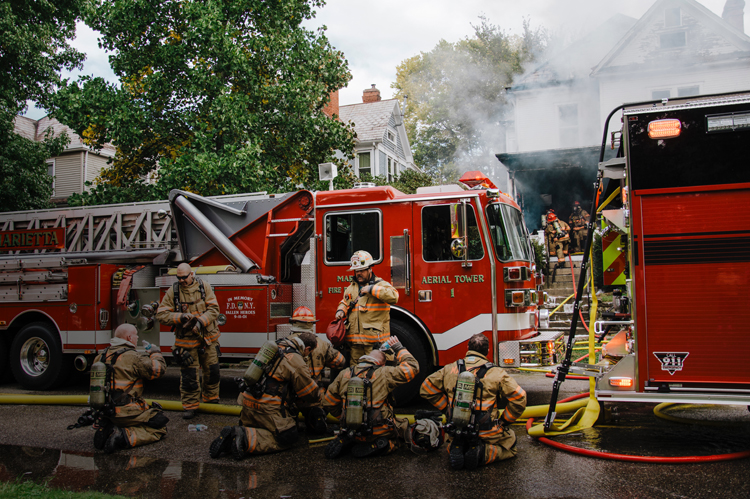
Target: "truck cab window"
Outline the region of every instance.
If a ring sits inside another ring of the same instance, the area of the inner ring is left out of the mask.
[[[490,232],[495,248],[497,258],[502,261],[521,260],[530,261],[530,247],[527,234],[520,211],[508,205],[500,204],[493,204],[487,207],[487,216],[490,227]]]
[[[456,204],[449,205],[425,206],[422,211],[422,253],[424,261],[451,261],[464,259],[454,256],[451,252],[451,242],[461,236],[458,227]],[[469,260],[478,260],[484,257],[482,244],[473,207],[469,205],[467,215]]]
[[[382,228],[381,215],[379,211],[364,212],[330,213],[325,216],[325,243],[326,263],[348,264],[354,252],[360,250],[368,251],[372,255],[375,262],[379,262],[382,258],[381,241]]]

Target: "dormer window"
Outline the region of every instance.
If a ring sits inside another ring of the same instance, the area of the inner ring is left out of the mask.
[[[665,28],[681,26],[681,13],[679,8],[669,8],[665,10],[664,19],[665,23],[664,24]]]

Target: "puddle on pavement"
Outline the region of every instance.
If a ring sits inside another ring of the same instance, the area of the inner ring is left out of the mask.
[[[653,413],[653,405],[628,404],[620,407],[616,412],[615,420],[586,429],[571,435],[559,436],[554,439],[560,442],[587,450],[631,455],[676,457],[681,456],[704,456],[750,451],[750,413],[745,406],[699,406],[667,408],[661,411],[667,415],[678,417],[686,422],[680,423],[656,417]]]
[[[238,499],[251,497],[258,484],[255,470],[247,467],[235,467],[191,462],[169,461],[148,457],[67,452],[53,449],[0,445],[0,481],[12,481],[18,478],[39,483],[49,480],[49,487],[79,492],[92,491],[147,498],[182,498],[201,497]]]

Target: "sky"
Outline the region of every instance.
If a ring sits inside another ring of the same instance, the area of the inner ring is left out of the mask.
[[[396,68],[399,63],[422,52],[430,52],[441,39],[452,42],[471,36],[480,16],[511,34],[521,34],[523,20],[528,19],[533,29],[541,27],[574,40],[618,12],[638,19],[654,4],[655,0],[375,0],[327,0],[326,6],[318,9],[316,17],[304,25],[310,29],[326,26],[326,35],[333,46],[343,52],[348,61],[353,78],[339,94],[340,105],[361,103],[362,91],[375,84],[384,99],[391,98],[395,91],[390,87],[396,79]],[[109,67],[106,53],[97,47],[97,33],[84,25],[79,25],[73,45],[88,55],[82,71],[63,75],[75,78],[77,74],[101,76],[111,81],[117,80]],[[720,17],[726,0],[699,0],[705,7]],[[750,0],[745,5],[745,32],[750,31]],[[37,119],[44,116],[44,110],[30,109],[26,116]]]

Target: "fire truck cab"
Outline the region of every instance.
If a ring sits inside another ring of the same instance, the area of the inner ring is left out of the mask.
[[[750,335],[747,328],[750,323],[750,173],[746,152],[750,133],[750,92],[627,105],[622,108],[622,156],[599,165],[605,176],[619,180],[626,191],[623,210],[604,210],[604,217],[627,236],[629,276],[620,308],[623,315],[619,320],[596,323],[597,334],[608,325],[616,325],[620,330],[602,350],[609,366],[596,383],[596,397],[601,401],[633,401],[729,404],[750,404]]]

